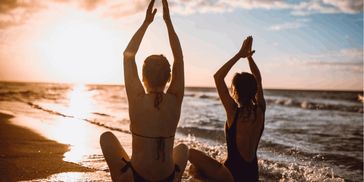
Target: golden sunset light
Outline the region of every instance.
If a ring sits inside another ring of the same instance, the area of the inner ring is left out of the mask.
[[[184,182],[203,181],[324,181],[328,182],[363,181],[363,141],[364,111],[363,87],[364,83],[363,14],[364,0],[0,0],[0,181],[180,181]]]

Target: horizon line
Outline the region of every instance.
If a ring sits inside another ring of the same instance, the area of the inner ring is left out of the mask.
[[[120,83],[89,83],[65,82],[57,82],[37,81],[29,81],[9,80],[0,80],[0,83],[7,83],[5,82],[12,83],[24,83],[43,84],[59,84],[78,85],[82,84],[85,85],[96,85],[115,86],[125,86],[124,84]],[[271,88],[265,88],[262,90],[269,90],[280,91],[278,90],[287,91],[321,91],[340,92],[364,92],[364,88],[363,88],[360,90],[347,90],[341,89],[343,90],[337,89],[338,90],[330,89],[318,89],[312,88],[312,89],[292,88],[275,88],[269,87]],[[186,85],[185,88],[194,89],[199,89],[197,88],[206,89],[216,89],[215,87],[211,86],[202,86],[190,85]]]

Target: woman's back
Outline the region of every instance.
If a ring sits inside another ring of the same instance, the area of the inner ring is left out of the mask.
[[[132,104],[130,103],[129,113],[131,122],[130,129],[133,134],[133,138],[132,145],[133,151],[131,159],[131,163],[136,170],[143,176],[146,178],[153,179],[164,174],[167,176],[171,173],[174,165],[173,160],[173,152],[174,136],[179,119],[181,106],[178,104],[175,96],[170,94],[162,94],[162,99],[159,104],[159,108],[155,108],[154,104],[156,97],[156,92],[139,96]]]
[[[248,161],[252,161],[255,157],[258,144],[263,131],[264,125],[264,113],[259,107],[255,109],[251,111],[251,112],[247,118],[243,117],[238,117],[242,115],[244,114],[240,113],[235,121],[236,123],[236,138],[237,150],[238,148],[240,154],[244,160]]]
[[[259,109],[255,109],[248,112],[241,109],[237,109],[232,123],[229,128],[229,126],[225,125],[225,131],[228,153],[227,158],[224,164],[230,171],[236,181],[258,181],[258,166],[256,154],[256,150],[263,130],[264,116],[262,117],[263,113]]]
[[[180,181],[187,162],[187,146],[181,144],[173,148],[174,140],[174,135],[179,120],[182,102],[184,94],[184,67],[182,49],[170,18],[167,0],[162,0],[163,8],[163,17],[167,27],[169,38],[174,60],[173,65],[173,70],[171,70],[169,62],[165,56],[161,55],[151,55],[146,58],[143,64],[142,73],[142,81],[139,77],[135,58],[144,35],[148,27],[153,21],[157,10],[153,8],[155,0],[151,0],[147,10],[145,19],[143,23],[133,36],[124,52],[124,82],[129,105],[130,127],[132,135],[132,155],[131,160],[125,151],[112,133],[108,132],[101,135],[100,140],[100,144],[104,155],[110,169],[111,176],[114,181],[173,181],[175,180]],[[163,92],[170,80],[170,83],[166,93]]]

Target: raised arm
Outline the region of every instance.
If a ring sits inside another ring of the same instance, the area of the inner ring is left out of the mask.
[[[229,92],[229,90],[224,80],[226,76],[232,67],[241,57],[239,54],[237,54],[234,56],[219,69],[214,75],[215,84],[217,89],[218,94],[223,105],[225,109],[227,117],[227,121],[229,126],[229,128],[233,121],[234,113],[237,107],[237,105],[233,98],[231,96]]]
[[[247,56],[249,64],[250,69],[255,78],[257,82],[257,91],[256,98],[258,106],[262,109],[263,113],[264,111],[265,113],[266,105],[263,92],[262,84],[262,80],[260,72],[252,57],[252,54],[248,55],[250,56]],[[247,52],[251,52],[251,50],[253,39],[250,35],[246,40],[247,41]]]
[[[163,6],[163,18],[166,24],[168,32],[170,45],[173,53],[174,61],[172,71],[172,80],[167,92],[168,93],[175,95],[180,103],[181,103],[183,98],[184,92],[184,66],[182,50],[178,37],[173,27],[173,25],[170,17],[168,4],[167,0],[162,0]]]
[[[250,69],[252,73],[255,77],[257,82],[257,91],[256,98],[258,106],[261,108],[264,113],[266,109],[266,103],[264,97],[262,85],[262,81],[260,72],[252,57],[253,56],[248,57],[248,58]]]
[[[229,90],[224,80],[224,79],[232,67],[240,58],[244,58],[248,56],[252,57],[252,53],[253,55],[255,51],[252,51],[248,49],[249,45],[247,44],[249,43],[247,39],[245,39],[241,48],[239,52],[220,68],[214,75],[215,84],[220,98],[226,111],[228,124],[229,126],[232,124],[235,111],[237,107],[237,105],[233,98],[231,96],[229,92]]]
[[[152,22],[157,11],[155,8],[153,11],[154,0],[152,0],[149,5],[146,13],[146,17],[142,25],[141,26],[134,35],[128,45],[124,52],[124,73],[125,85],[127,94],[129,101],[134,99],[137,96],[145,93],[144,89],[140,80],[138,76],[137,67],[135,61],[135,56],[139,48],[141,42],[146,31],[148,27]]]

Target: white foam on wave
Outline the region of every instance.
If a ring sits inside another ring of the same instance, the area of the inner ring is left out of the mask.
[[[313,163],[309,162],[305,165],[297,163],[293,163],[287,164],[282,162],[270,161],[263,159],[259,159],[258,163],[259,167],[260,176],[260,180],[265,181],[278,181],[282,182],[295,181],[313,181],[336,182],[342,182],[345,180],[343,178],[336,176],[332,168],[324,166],[317,166]],[[210,145],[212,144],[201,142],[194,137],[189,135],[187,138],[177,139],[176,144],[181,143],[186,144],[189,148],[193,148],[202,151],[219,162],[223,162],[226,158],[226,145],[222,144]],[[195,180],[188,174],[188,170],[186,170],[184,174],[185,180],[188,181]],[[188,169],[189,164],[186,169]]]

